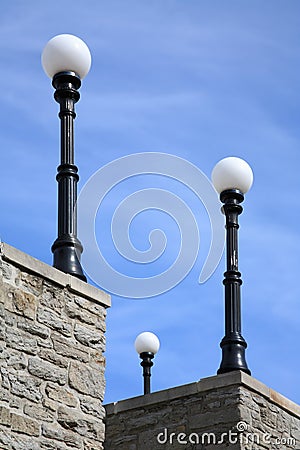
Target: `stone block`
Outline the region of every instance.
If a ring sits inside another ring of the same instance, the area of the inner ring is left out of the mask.
[[[10,398],[10,394],[9,390],[1,387],[0,390],[0,398],[1,402],[9,402]]]
[[[7,347],[10,347],[17,350],[33,355],[37,354],[38,349],[37,344],[37,339],[31,335],[23,332],[18,329],[7,327],[5,335],[5,339]]]
[[[19,318],[21,317],[16,315],[16,314],[4,309],[4,313],[3,317],[6,325],[10,326],[11,327],[15,326],[18,317]]]
[[[10,449],[12,445],[12,438],[10,428],[9,430],[6,426],[2,426],[0,423],[0,449],[3,450]]]
[[[51,363],[44,361],[39,358],[30,358],[28,362],[28,369],[29,373],[35,376],[44,380],[56,382],[62,385],[66,384],[67,378],[67,371],[63,369],[57,367]]]
[[[38,356],[42,359],[52,363],[59,367],[63,368],[67,368],[68,366],[68,360],[62,356],[58,355],[56,352],[51,349],[41,349],[38,354]]]
[[[34,420],[24,417],[24,416],[12,413],[11,416],[11,425],[12,431],[14,431],[32,436],[39,436],[40,432],[40,426],[38,422]]]
[[[103,305],[85,298],[77,295],[74,295],[73,299],[76,304],[80,307],[90,312],[95,314],[100,318],[104,320],[105,320],[106,316],[106,311],[105,307],[109,301],[109,296],[104,293],[100,293],[103,294],[104,301]]]
[[[88,396],[80,396],[80,406],[82,411],[87,414],[97,418],[103,420],[105,416],[105,410],[100,400],[98,399],[94,399]]]
[[[40,402],[42,398],[42,394],[40,388],[42,381],[31,376],[27,375],[21,374],[15,371],[15,372],[8,373],[8,377],[10,384],[11,394],[15,395],[22,398],[26,398],[34,402]]]
[[[53,400],[57,402],[62,403],[68,406],[72,407],[76,407],[78,404],[78,400],[70,391],[63,388],[58,387],[57,385],[51,384],[48,383],[45,388],[45,391],[48,397]]]
[[[35,296],[40,296],[42,289],[42,287],[43,281],[41,277],[34,275],[24,271],[20,271],[20,274],[17,279],[18,281],[18,287],[19,287],[24,290],[31,293]]]
[[[55,413],[56,413],[58,407],[58,403],[55,401],[53,401],[46,397],[45,396],[42,400],[42,403],[43,407],[44,407]]]
[[[69,339],[64,338],[56,333],[51,335],[53,343],[54,349],[58,354],[68,358],[70,358],[84,362],[89,362],[89,357],[88,350],[82,346],[75,342]]]
[[[17,324],[18,328],[24,331],[33,335],[41,337],[42,339],[46,339],[49,337],[50,333],[48,328],[39,325],[32,321],[25,319],[21,321],[19,320]]]
[[[2,301],[0,300],[4,305],[5,309],[9,311],[31,319],[35,318],[37,306],[37,298],[32,294],[21,290],[7,284],[3,284],[0,291],[0,297],[2,297]]]
[[[21,434],[20,433],[11,431],[11,429],[3,429],[0,425],[0,450],[40,450],[38,439],[38,437],[32,437]]]
[[[77,324],[75,324],[74,333],[75,338],[82,344],[86,346],[94,348],[103,350],[104,352],[105,346],[105,340],[104,335],[100,331],[96,331],[93,329]]]
[[[89,439],[84,439],[84,450],[103,450],[104,448],[102,444],[97,440],[97,441]],[[126,449],[129,450],[131,449]]]
[[[90,363],[91,367],[93,366],[100,367],[98,366],[105,367],[106,363],[106,359],[104,355],[102,350],[89,349],[90,359]]]
[[[60,441],[64,442],[67,446],[74,447],[77,449],[82,449],[82,446],[83,442],[82,437],[75,433],[68,431],[67,431],[62,428],[57,424],[51,424],[43,423],[42,426],[42,435],[47,438],[58,441]]]
[[[60,425],[68,430],[71,430],[85,437],[96,439],[102,441],[104,440],[104,425],[102,421],[97,421],[93,418],[91,416],[87,416],[81,413],[76,412],[72,409],[61,406],[58,408],[57,415],[57,420]]]
[[[69,373],[69,380],[70,386],[79,392],[101,400],[103,400],[105,387],[104,380],[103,370],[99,369],[91,368],[87,365],[82,363],[72,361],[70,364]]]
[[[39,354],[40,348],[45,349],[53,349],[53,344],[51,339],[45,339],[37,337],[37,344],[39,348],[38,351]]]
[[[9,282],[14,285],[15,285],[17,277],[18,278],[19,278],[20,270],[15,267],[7,262],[3,260],[2,261],[1,267],[2,269],[2,275],[5,282]]]
[[[64,289],[62,289],[57,285],[44,280],[42,288],[42,293],[40,299],[40,304],[53,311],[60,315],[64,309],[65,305],[64,293]]]
[[[37,320],[51,329],[56,331],[66,336],[71,336],[72,332],[72,324],[66,318],[62,318],[54,312],[50,310],[46,310],[45,308],[39,307],[37,311]]]
[[[0,406],[0,424],[2,425],[6,425],[10,426],[11,424],[11,413],[9,409],[3,406]]]
[[[15,396],[11,396],[10,398],[9,405],[10,408],[16,410],[21,410],[23,406],[23,399],[20,398]]]
[[[40,441],[40,450],[67,450],[71,448],[69,447],[67,447],[64,443],[60,443],[56,441],[54,443],[53,439],[42,438]]]
[[[7,368],[11,368],[17,370],[23,370],[26,368],[27,364],[27,355],[21,352],[19,352],[10,348],[6,348],[0,354],[0,362],[2,359],[2,365],[6,364]]]
[[[76,304],[70,299],[66,302],[65,310],[66,314],[71,318],[79,321],[88,325],[91,325],[105,333],[106,326],[105,322],[105,318],[102,313],[101,315],[93,313],[87,310],[80,307]]]
[[[30,417],[40,421],[52,422],[53,421],[55,416],[53,412],[49,408],[32,404],[25,404],[24,407],[24,414],[29,416]]]
[[[6,367],[2,366],[4,367],[0,367],[1,379],[1,387],[5,389],[10,390],[9,370],[8,371],[7,367]]]

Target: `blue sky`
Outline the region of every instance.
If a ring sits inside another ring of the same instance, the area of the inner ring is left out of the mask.
[[[76,120],[76,162],[79,167],[81,188],[97,169],[120,157],[140,152],[161,152],[179,156],[193,163],[209,176],[217,161],[226,156],[240,156],[249,162],[254,172],[254,186],[247,195],[240,221],[240,267],[244,282],[242,289],[243,334],[248,343],[247,360],[253,376],[296,402],[300,402],[299,313],[300,235],[299,231],[300,97],[300,4],[295,0],[234,1],[182,0],[150,1],[72,1],[72,8],[61,8],[61,2],[2,0],[0,21],[1,71],[0,145],[1,151],[1,239],[43,261],[52,264],[51,245],[56,236],[56,167],[59,161],[59,137],[58,106],[53,99],[53,89],[41,66],[40,55],[45,43],[56,34],[67,33],[78,35],[88,44],[92,53],[92,69],[83,82]],[[136,335],[143,331],[153,331],[160,337],[161,349],[155,360],[152,381],[153,390],[160,390],[216,374],[221,358],[219,343],[223,335],[223,286],[224,258],[210,279],[204,285],[198,285],[198,278],[209,248],[210,230],[203,206],[189,193],[173,182],[149,177],[121,186],[106,202],[97,219],[97,239],[107,257],[121,270],[129,270],[110,245],[108,232],[114,207],[136,188],[162,186],[183,197],[195,214],[201,235],[200,251],[195,265],[184,281],[170,291],[154,298],[138,300],[113,297],[107,320],[107,380],[106,403],[142,393],[141,367],[133,345]],[[152,224],[170,234],[168,255],[162,264],[172,260],[180,243],[171,220],[154,211],[138,218],[131,231],[132,241],[144,246]]]

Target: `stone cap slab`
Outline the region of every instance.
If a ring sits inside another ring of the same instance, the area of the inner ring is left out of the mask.
[[[99,289],[71,275],[65,273],[47,264],[42,262],[23,252],[1,241],[0,246],[0,254],[4,260],[29,272],[42,277],[57,284],[62,287],[66,287],[70,291],[102,305],[105,307],[111,307],[111,299],[110,295]]]
[[[184,385],[128,399],[105,405],[107,415],[115,414],[133,409],[140,408],[177,399],[182,398],[200,393],[233,386],[243,386],[248,389],[261,395],[269,401],[290,413],[300,418],[300,406],[280,394],[269,388],[264,384],[251,376],[241,371],[235,371],[201,379],[197,382]]]

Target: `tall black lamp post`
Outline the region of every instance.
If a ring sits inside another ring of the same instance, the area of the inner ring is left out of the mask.
[[[240,288],[242,283],[241,274],[238,269],[238,216],[242,213],[243,209],[241,205],[244,199],[244,195],[251,187],[253,180],[253,174],[249,165],[242,159],[233,157],[229,157],[218,162],[212,173],[212,180],[216,190],[220,195],[220,199],[223,204],[223,209],[226,219],[226,270],[223,282],[225,286],[225,335],[220,344],[222,351],[222,359],[218,374],[239,370],[251,374],[246,362],[245,355],[245,351],[247,344],[241,333],[241,301]]]
[[[61,161],[57,170],[58,194],[58,236],[52,246],[53,258],[53,267],[75,276],[82,280],[86,281],[80,262],[80,258],[83,248],[77,236],[77,219],[76,210],[78,174],[78,169],[74,163],[74,134],[75,104],[80,98],[78,90],[81,85],[81,80],[88,74],[91,64],[91,54],[86,44],[76,36],[65,34],[53,37],[46,45],[42,54],[42,64],[46,73],[52,80],[52,84],[55,89],[54,98],[60,105],[59,117],[61,121]]]
[[[154,355],[159,351],[160,343],[158,337],[154,334],[150,332],[143,332],[136,337],[135,344],[135,348],[137,352],[142,360],[141,365],[143,367],[144,387],[144,394],[149,394],[151,391],[150,386],[151,368],[153,365],[153,361]]]

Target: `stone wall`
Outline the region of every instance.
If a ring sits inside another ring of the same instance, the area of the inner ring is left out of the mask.
[[[106,431],[105,450],[183,450],[211,450],[221,449],[240,450],[287,449],[300,450],[300,408],[295,404],[243,372],[238,371],[203,379],[198,382],[106,405]]]
[[[246,450],[300,450],[300,407],[246,374],[236,372],[203,379],[198,382],[107,405],[105,409],[102,405],[105,387],[104,373],[105,363],[105,311],[110,305],[110,297],[101,291],[73,277],[63,273],[1,242],[0,247],[0,450],[149,450],[164,449],[211,450],[215,449]]]
[[[105,319],[106,309],[110,304],[110,297],[101,291],[69,275],[63,273],[1,242],[0,247],[0,400],[0,450],[65,450],[69,449],[90,450],[103,449],[104,431],[103,419],[105,412],[102,404],[105,386],[104,374],[105,360],[103,354],[105,347]]]

